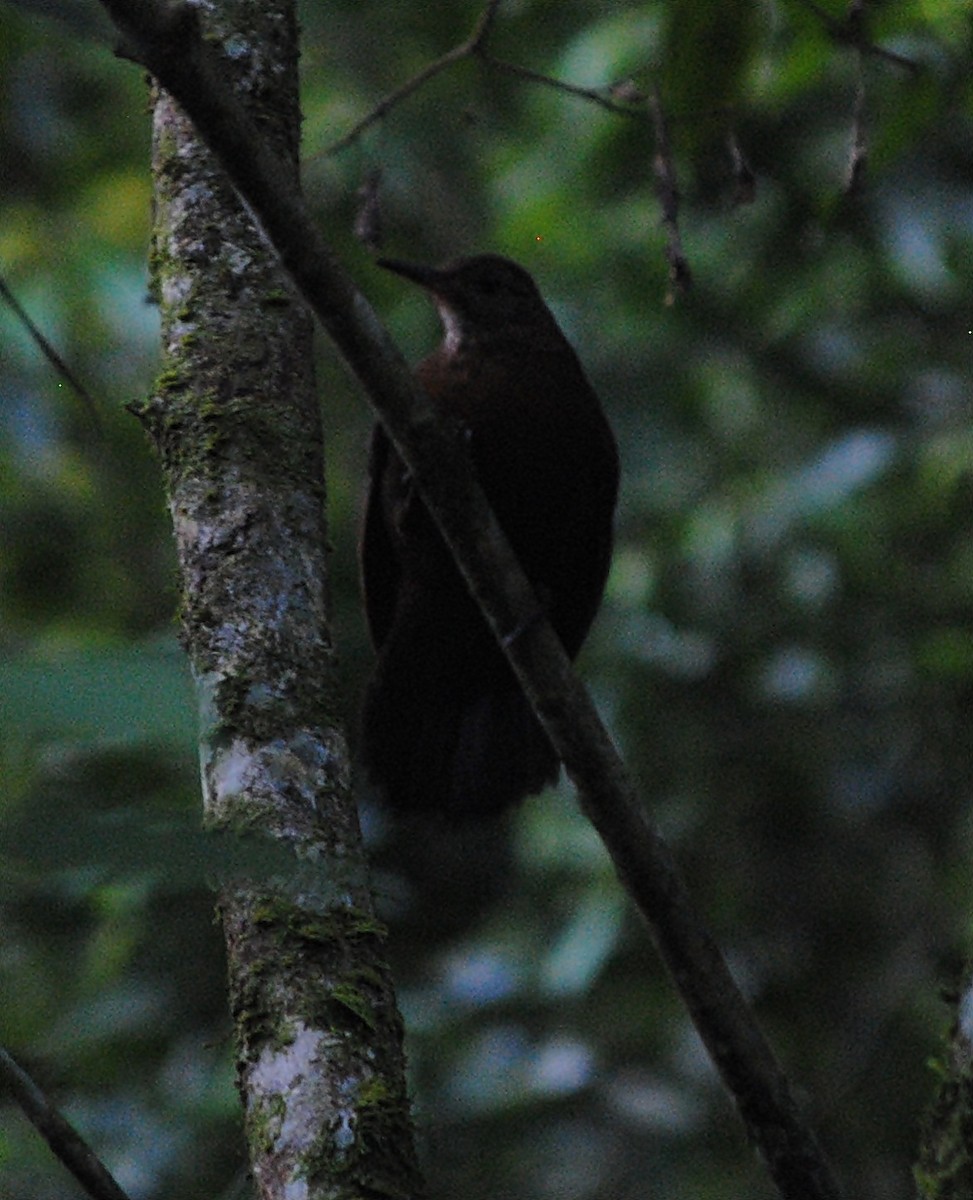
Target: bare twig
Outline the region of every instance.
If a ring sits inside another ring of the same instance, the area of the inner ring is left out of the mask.
[[[16,298],[1,274],[0,277],[0,294],[15,314],[45,357],[63,379],[67,382],[84,406],[95,429],[100,431],[101,424],[96,402],[89,391],[73,372]]]
[[[15,1099],[31,1122],[47,1142],[53,1152],[74,1176],[93,1200],[128,1200],[127,1196],[91,1148],[47,1097],[30,1076],[4,1048],[0,1047],[0,1091],[6,1090]]]
[[[666,235],[666,256],[669,266],[669,289],[665,302],[670,305],[691,287],[692,281],[691,271],[682,247],[678,216],[680,198],[665,114],[657,88],[653,90],[650,100],[650,108],[655,136],[655,152],[653,164],[657,192],[662,210],[662,222]]]
[[[477,21],[468,43],[474,52],[485,44],[491,32],[502,0],[489,0]]]
[[[320,156],[332,156],[349,147],[371,126],[382,119],[394,108],[442,72],[459,62],[475,57],[489,66],[527,81],[551,87],[597,104],[618,114],[631,115],[632,109],[612,100],[605,89],[579,87],[493,57],[487,53],[486,46],[496,18],[500,0],[489,0],[469,37],[426,66],[415,75],[386,96],[344,135],[320,152]]]
[[[852,46],[862,54],[879,58],[916,75],[922,71],[922,65],[914,60],[879,46],[868,40],[860,19],[860,13],[856,13],[853,6],[848,18],[843,21],[836,19],[813,0],[797,0],[801,5],[816,16],[826,28],[829,35],[835,42]]]
[[[587,88],[565,82],[481,52],[479,58],[492,67],[526,81],[549,87],[591,102],[619,115],[629,116],[636,115],[637,110],[630,105],[621,104],[611,98],[611,88]]]
[[[395,107],[440,73],[456,63],[480,53],[492,29],[501,0],[490,0],[478,17],[473,30],[468,38],[425,67],[414,76],[385,97],[363,118],[358,122],[342,137],[325,149],[321,154],[328,156],[336,154],[354,143],[367,129],[385,116]]]
[[[409,80],[383,98],[368,114],[354,125],[347,133],[320,152],[321,156],[329,156],[337,154],[351,145],[370,127],[383,118],[395,107],[444,70],[471,55],[468,41],[464,42],[429,64]]]

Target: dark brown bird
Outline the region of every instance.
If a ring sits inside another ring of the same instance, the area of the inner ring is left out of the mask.
[[[576,656],[598,609],[611,557],[613,515],[618,487],[618,459],[613,435],[578,359],[526,270],[499,255],[460,259],[439,269],[382,259],[379,264],[425,287],[437,306],[445,332],[442,343],[415,371],[437,411],[469,432],[471,459],[487,498],[567,653]],[[361,761],[393,809],[403,812],[438,811],[455,818],[492,814],[556,781],[560,764],[387,435],[379,425],[371,438],[370,490],[361,543],[361,563],[367,620],[379,659],[365,695],[361,731]]]

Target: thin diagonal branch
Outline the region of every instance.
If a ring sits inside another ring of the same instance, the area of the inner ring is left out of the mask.
[[[501,0],[489,0],[479,17],[472,33],[468,40],[468,44],[472,52],[475,52],[485,45],[494,25],[499,9]]]
[[[91,394],[70,368],[58,352],[35,323],[14,295],[2,275],[0,275],[0,294],[7,303],[45,357],[58,373],[69,385],[84,405],[95,428],[100,430],[101,425],[97,406]]]
[[[881,59],[916,75],[923,69],[921,64],[907,57],[879,46],[868,39],[860,21],[853,11],[844,21],[836,19],[813,0],[797,0],[801,5],[816,16],[826,28],[830,37],[836,42],[854,47],[863,54]]]
[[[480,15],[470,36],[438,58],[428,64],[415,75],[383,98],[345,134],[320,152],[320,156],[332,156],[347,148],[360,138],[363,133],[432,79],[459,62],[475,57],[488,66],[530,82],[553,88],[597,104],[617,114],[632,115],[633,109],[612,101],[605,93],[607,89],[587,88],[570,84],[492,56],[486,50],[487,42],[493,27],[499,7],[499,0],[490,0]]]
[[[468,38],[425,67],[414,76],[385,97],[344,135],[321,152],[325,156],[330,156],[338,153],[352,144],[371,126],[383,118],[395,107],[413,94],[429,81],[456,63],[480,53],[491,31],[499,8],[500,0],[490,0],[478,18],[473,30]]]
[[[469,57],[471,53],[468,43],[462,43],[429,64],[409,80],[387,95],[364,117],[360,120],[344,135],[321,152],[321,156],[332,156],[352,145],[369,128],[382,119],[394,108],[432,79],[457,62]]]
[[[479,57],[490,66],[525,81],[539,84],[594,103],[618,115],[630,116],[637,115],[637,108],[618,103],[605,94],[606,88],[588,88],[566,82],[492,56],[482,51]]]
[[[53,1104],[30,1076],[4,1048],[0,1047],[0,1091],[6,1090],[15,1099],[31,1122],[47,1142],[53,1152],[94,1200],[128,1200],[127,1196],[89,1145]]]

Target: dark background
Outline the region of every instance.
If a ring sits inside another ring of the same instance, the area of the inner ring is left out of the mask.
[[[380,166],[387,253],[429,262],[484,249],[505,252],[530,268],[586,364],[620,438],[624,473],[613,575],[580,667],[853,1196],[897,1200],[911,1195],[910,1167],[950,1013],[945,1000],[969,944],[973,551],[971,21],[966,1],[871,5],[873,39],[923,65],[917,74],[873,55],[863,61],[870,168],[857,196],[845,195],[860,60],[808,5],[784,1],[761,6],[522,2],[502,7],[491,48],[498,56],[584,86],[626,79],[663,86],[683,194],[682,232],[696,287],[670,305],[648,125],[470,62],[444,74],[336,157],[326,148],[385,94],[470,31],[476,6],[355,3],[304,4],[305,185],[324,230],[412,358],[436,341],[435,313],[416,291],[377,270],[352,232],[358,186]],[[135,1197],[231,1197],[244,1166],[209,848],[198,831],[194,699],[176,639],[174,562],[158,470],[125,403],[147,393],[157,369],[157,314],[146,298],[150,192],[145,83],[139,70],[117,59],[95,3],[0,3],[0,272],[96,399],[101,430],[0,303],[0,1037],[56,1097]],[[764,1197],[773,1193],[597,840],[565,787],[526,803],[501,830],[479,837],[395,835],[366,813],[406,1021],[417,1111],[433,1195],[551,1200]],[[370,658],[354,568],[369,412],[323,338],[319,377],[327,437],[336,627],[350,730]],[[0,1196],[44,1200],[80,1194],[15,1108],[0,1107]],[[734,103],[740,143],[757,176],[755,202],[738,207],[716,115]]]

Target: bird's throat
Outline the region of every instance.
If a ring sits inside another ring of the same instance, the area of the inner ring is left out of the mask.
[[[464,350],[470,340],[470,331],[469,327],[455,309],[437,299],[436,305],[441,321],[443,329],[443,341],[442,346],[448,356],[456,356]]]

